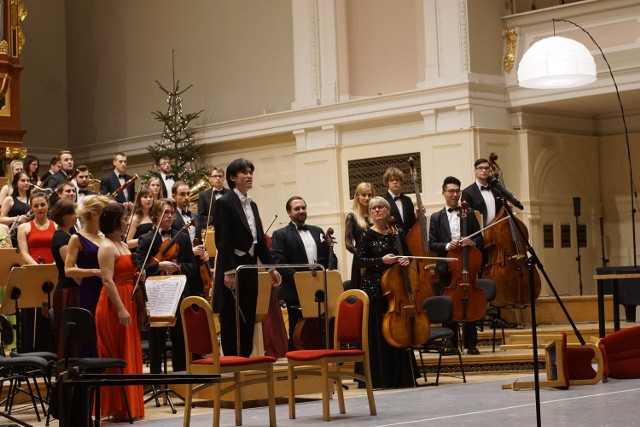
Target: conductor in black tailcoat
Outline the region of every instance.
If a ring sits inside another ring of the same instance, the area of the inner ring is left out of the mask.
[[[152,217],[154,224],[162,217],[160,224],[160,229],[154,239],[156,232],[155,228],[139,237],[136,253],[137,262],[140,266],[149,252],[150,256],[157,256],[163,242],[174,238],[179,248],[175,259],[158,262],[147,262],[145,269],[147,277],[156,276],[163,272],[170,274],[180,274],[185,275],[187,279],[182,298],[189,296],[200,296],[202,292],[202,282],[199,272],[198,262],[187,233],[170,228],[177,210],[175,201],[170,199],[161,199],[157,210],[152,213]],[[182,371],[186,369],[185,351],[181,317],[178,309],[176,313],[176,325],[169,328],[172,345],[172,365],[173,371]],[[165,344],[165,328],[151,328],[149,333],[150,357],[150,373],[161,373],[161,354]],[[205,252],[199,256],[205,261],[207,256]]]
[[[211,199],[212,195],[215,197],[214,202],[225,194],[231,191],[223,187],[224,177],[224,170],[221,168],[215,167],[210,171],[209,178],[209,182],[212,188],[201,192],[198,201],[198,215],[200,219],[200,223],[203,228],[213,225],[213,217],[211,212],[212,208]]]
[[[127,158],[125,154],[121,152],[117,152],[113,157],[114,170],[110,173],[101,179],[100,193],[108,195],[114,192],[132,178],[130,175],[126,174]],[[135,185],[130,185],[115,196],[115,201],[122,204],[128,209],[132,210],[135,199]]]
[[[460,213],[461,208],[458,204],[461,196],[460,181],[452,176],[445,178],[442,188],[442,193],[445,200],[445,207],[431,216],[429,231],[429,244],[431,249],[436,252],[439,257],[446,257],[449,251],[460,246],[474,246],[482,250],[483,242],[481,233],[468,240],[460,243],[461,234]],[[477,347],[477,331],[475,322],[465,322],[463,326],[464,340],[464,346],[469,354],[479,354]],[[439,260],[436,265],[436,272],[439,277],[439,282],[434,285],[434,294],[442,294],[442,290],[451,283],[451,274],[448,267],[447,261]],[[480,230],[480,226],[472,210],[467,207],[468,235]],[[457,324],[453,324],[454,335],[452,346],[458,346]]]
[[[213,308],[219,315],[222,347],[225,355],[237,355],[248,357],[252,352],[258,288],[257,269],[242,270],[236,278],[236,269],[239,265],[256,264],[258,259],[264,264],[272,264],[273,260],[265,237],[257,205],[248,197],[248,192],[253,186],[254,164],[245,159],[236,159],[227,166],[226,177],[228,185],[232,190],[216,201],[213,208],[213,220],[216,231],[215,239],[217,248],[216,265],[216,273],[214,284]],[[239,302],[242,313],[240,317],[240,351],[238,355],[236,341],[236,328],[235,291],[239,294]],[[275,270],[270,270],[270,274],[275,286],[279,286],[281,281],[280,274]]]
[[[393,167],[389,167],[385,172],[383,176],[383,184],[387,187],[388,191],[381,194],[389,203],[391,208],[390,213],[396,220],[396,225],[404,237],[409,231],[416,221],[415,209],[412,200],[407,196],[401,193],[401,189],[404,178],[404,174],[400,169]]]
[[[329,262],[330,246],[322,229],[316,226],[306,224],[307,214],[307,204],[300,196],[293,196],[286,202],[286,210],[291,220],[288,225],[275,231],[272,236],[272,255],[277,264],[306,264],[319,263],[329,269]],[[295,269],[291,268],[278,269],[282,275],[282,284],[278,290],[279,298],[285,301],[287,308],[289,323],[289,349],[294,350],[293,335],[297,322],[301,318],[300,303],[294,279],[294,271],[309,271],[304,268]],[[337,259],[333,253],[331,264],[332,269],[337,268]]]

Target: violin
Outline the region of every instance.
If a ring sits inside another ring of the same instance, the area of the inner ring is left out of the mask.
[[[321,290],[317,290],[314,296],[314,300],[317,304],[318,310],[318,317],[302,318],[297,322],[292,336],[294,345],[297,349],[301,350],[326,349],[326,322],[325,315],[322,311],[322,307],[325,300],[325,293]],[[329,254],[327,270],[334,270],[336,266],[333,265],[334,251],[333,247],[335,242],[333,236],[334,232],[333,228],[328,228],[325,234],[325,241],[329,248]],[[329,334],[333,335],[334,319],[330,319],[329,330]]]
[[[403,266],[397,263],[383,273],[380,282],[381,288],[388,301],[388,311],[383,315],[382,333],[386,341],[392,346],[398,348],[411,348],[421,345],[426,342],[430,335],[430,323],[421,306],[417,304],[417,297],[420,284],[419,275],[414,262],[409,266]],[[395,237],[395,242],[400,257],[404,256],[402,241],[393,217],[389,217],[389,230]]]
[[[406,238],[408,248],[411,254],[415,256],[430,257],[437,257],[437,253],[430,251],[427,220],[423,210],[423,206],[420,193],[417,182],[417,172],[415,166],[415,161],[412,157],[408,159],[416,198],[418,210],[417,214],[418,220],[409,231]],[[418,259],[416,261],[420,285],[416,297],[416,303],[421,307],[424,300],[433,295],[431,284],[438,282],[439,278],[435,271],[436,263],[433,261]]]
[[[209,267],[208,262],[201,262],[199,266],[199,271],[201,278],[203,282],[203,292],[205,299],[210,300],[211,296],[211,292],[213,288],[213,275]],[[196,237],[193,242],[194,246],[201,245],[199,238]]]
[[[192,219],[186,223],[171,239],[162,242],[158,251],[151,259],[155,262],[159,263],[163,261],[171,260],[176,259],[180,249],[179,245],[176,241],[179,235],[193,225],[196,220]]]
[[[492,278],[496,284],[496,297],[490,304],[498,308],[513,306],[513,307],[521,307],[532,304],[529,289],[530,280],[526,263],[526,242],[515,227],[520,229],[528,240],[528,229],[518,218],[510,217],[506,222],[496,223],[509,215],[503,206],[497,213],[494,221],[496,225],[485,231],[484,236],[484,247],[488,255],[488,263],[483,272],[483,278]],[[496,161],[498,157],[496,153],[490,153],[489,162],[493,174],[504,186],[503,173]],[[534,269],[534,293],[536,300],[541,292],[541,283],[538,271]]]
[[[476,278],[482,266],[482,252],[474,246],[461,245],[449,251],[447,257],[459,259],[455,261],[447,261],[452,278],[449,287],[445,288],[444,295],[452,298],[453,304],[453,320],[459,322],[470,322],[480,320],[484,315],[486,310],[487,302],[484,292],[477,283]],[[461,238],[468,234],[468,220],[467,201],[462,201],[460,212],[460,220]]]

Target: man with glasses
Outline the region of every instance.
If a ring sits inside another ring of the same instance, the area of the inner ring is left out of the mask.
[[[169,156],[162,156],[156,160],[156,168],[159,173],[162,184],[161,190],[161,194],[163,198],[167,198],[171,197],[171,191],[175,182],[176,178],[172,173],[172,168]]]
[[[212,210],[211,199],[212,194],[215,197],[213,201],[214,202],[225,194],[230,191],[223,187],[224,179],[224,172],[223,168],[213,167],[209,174],[209,183],[211,184],[212,188],[201,193],[198,201],[198,214],[200,218],[200,224],[203,228],[213,224],[213,218],[211,214],[210,209]]]
[[[404,173],[399,169],[395,167],[389,167],[385,172],[383,176],[383,182],[389,191],[383,193],[381,196],[389,202],[391,209],[389,214],[395,218],[397,227],[404,237],[409,231],[416,221],[415,209],[412,200],[407,196],[401,193],[401,189],[404,178]]]
[[[476,178],[474,183],[465,188],[462,193],[462,199],[467,201],[469,207],[481,213],[483,220],[483,227],[491,223],[495,218],[496,214],[502,206],[502,201],[496,197],[493,191],[489,188],[487,180],[491,174],[491,170],[488,159],[480,158],[474,162],[474,169]]]
[[[461,242],[460,206],[458,205],[461,195],[460,187],[461,183],[457,178],[450,176],[443,181],[442,192],[445,202],[445,207],[431,216],[429,232],[429,243],[431,250],[435,251],[439,257],[446,257],[449,251],[462,246],[475,246],[482,250],[483,242],[481,232],[470,239]],[[437,283],[431,284],[435,295],[441,295],[445,287],[449,286],[451,282],[451,275],[447,261],[438,260],[435,271],[440,279]],[[475,322],[465,322],[463,326],[464,344],[468,354],[479,354],[477,347],[477,331]],[[481,229],[472,209],[467,208],[467,235],[470,235]],[[457,325],[451,325],[455,333],[451,343],[452,347],[457,347],[458,341]]]

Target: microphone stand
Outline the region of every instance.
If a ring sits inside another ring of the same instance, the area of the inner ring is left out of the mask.
[[[577,255],[576,260],[578,264],[579,288],[579,295],[582,296],[583,294],[583,285],[581,271],[581,264],[580,245],[580,241],[578,233],[579,226],[578,219],[580,215],[580,197],[573,197],[574,208],[574,212],[576,228],[576,237]]]
[[[600,223],[600,230],[601,242],[602,258],[603,267],[607,268],[609,261],[608,257],[607,259],[606,257],[605,252],[605,242],[604,225],[604,221],[603,217],[599,217]]]

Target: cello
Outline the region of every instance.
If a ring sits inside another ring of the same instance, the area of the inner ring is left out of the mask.
[[[530,281],[526,261],[526,242],[515,229],[519,226],[528,240],[528,231],[526,227],[519,219],[511,216],[507,222],[495,223],[509,215],[503,206],[496,215],[494,222],[495,226],[487,229],[484,234],[484,247],[488,255],[488,263],[483,272],[483,278],[489,278],[494,280],[496,284],[496,297],[490,304],[498,308],[509,307],[522,308],[531,304],[529,288]],[[489,164],[492,169],[492,173],[504,186],[503,173],[496,161],[498,157],[496,153],[491,153],[489,157]],[[541,290],[541,282],[537,269],[534,269],[534,295],[537,300]]]
[[[408,160],[416,198],[417,206],[417,214],[418,220],[409,231],[406,238],[408,248],[410,253],[415,256],[426,257],[437,257],[437,253],[430,251],[427,221],[424,211],[420,193],[417,182],[417,172],[415,166],[415,161],[411,156]],[[436,264],[432,261],[421,259],[416,259],[418,275],[420,284],[415,297],[417,303],[421,307],[424,300],[433,295],[431,284],[438,282],[438,276],[435,272],[435,268]]]
[[[487,305],[487,300],[482,289],[477,285],[476,277],[482,265],[482,254],[478,247],[462,245],[448,251],[447,257],[459,259],[455,261],[447,261],[449,270],[452,276],[450,286],[444,289],[444,295],[452,298],[453,304],[453,320],[457,322],[471,322],[479,320],[484,316]],[[462,201],[460,212],[460,225],[461,237],[465,237],[468,233],[468,220],[467,201]]]
[[[398,348],[412,348],[424,344],[430,336],[430,323],[421,306],[416,303],[416,298],[420,286],[418,274],[415,264],[406,267],[396,263],[382,274],[380,284],[383,294],[388,299],[388,308],[383,317],[382,326],[382,335],[391,346]],[[389,230],[394,234],[400,258],[403,256],[402,242],[394,218],[389,217]]]

